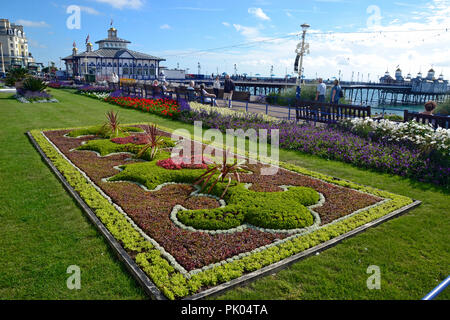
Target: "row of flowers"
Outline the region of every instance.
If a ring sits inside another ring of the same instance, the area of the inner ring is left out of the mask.
[[[73,83],[72,81],[50,81],[47,86],[54,89],[79,89],[84,86],[82,85]]]
[[[79,94],[89,97],[101,100],[104,100],[111,96],[109,92],[95,92],[85,91],[81,91]]]
[[[439,128],[435,130],[431,124],[424,124],[413,121],[402,123],[392,121],[384,119],[377,121],[370,118],[358,118],[347,120],[342,123],[342,127],[360,136],[369,138],[378,141],[386,141],[398,143],[407,143],[412,144],[420,148],[425,152],[430,151],[430,149],[434,149],[442,153],[446,156],[450,156],[450,129]]]
[[[127,97],[115,97],[109,96],[103,100],[112,104],[127,108],[135,109],[140,110],[146,112],[152,113],[166,117],[175,118],[179,117],[180,113],[190,107],[187,103],[181,104],[174,100],[165,98],[157,99],[146,99]]]

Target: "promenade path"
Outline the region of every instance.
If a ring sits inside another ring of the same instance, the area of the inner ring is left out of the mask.
[[[253,102],[249,102],[247,107],[247,102],[233,101],[232,106],[232,110],[245,112],[248,108],[248,113],[257,113],[267,115],[285,120],[295,120],[296,115],[295,108],[291,108],[291,110],[287,107],[278,106],[262,104],[257,103]],[[224,100],[218,100],[217,103],[219,107],[224,107],[228,108],[228,102]]]

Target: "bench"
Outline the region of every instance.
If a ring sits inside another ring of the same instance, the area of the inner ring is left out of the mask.
[[[404,122],[407,122],[413,120],[423,124],[430,124],[436,129],[439,127],[446,129],[450,129],[450,116],[438,115],[428,115],[419,113],[411,112],[407,111],[409,110],[405,110],[404,113]]]
[[[371,116],[371,106],[358,106],[342,104],[320,103],[322,102],[314,101],[298,100],[295,102],[296,116],[297,121],[303,120],[306,121],[311,121],[329,124],[334,124],[341,120],[349,118],[365,118]]]

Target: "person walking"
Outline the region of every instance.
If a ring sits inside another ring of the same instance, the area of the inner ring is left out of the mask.
[[[342,88],[341,88],[339,80],[335,80],[334,83],[334,85],[332,89],[330,103],[334,104],[338,104],[340,99],[342,98]]]
[[[216,99],[220,98],[219,97],[220,89],[221,89],[221,85],[219,76],[218,75],[215,79],[213,86],[215,97],[216,95]]]
[[[233,81],[231,80],[229,75],[227,74],[225,78],[224,89],[224,100],[227,101],[228,101],[228,107],[231,108],[232,108],[232,102],[233,94],[235,90],[235,85]]]
[[[325,101],[325,97],[327,89],[327,87],[322,78],[320,78],[318,79],[319,83],[317,86],[316,95],[316,101],[324,103]]]
[[[335,80],[334,83],[334,85],[331,91],[330,103],[338,105],[339,104],[339,100],[343,97],[343,93],[339,80]],[[341,111],[340,107],[336,107],[336,110],[335,110],[338,117],[340,116],[341,112]]]

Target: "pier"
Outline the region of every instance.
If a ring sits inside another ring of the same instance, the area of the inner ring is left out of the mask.
[[[418,105],[423,104],[427,101],[432,100],[440,103],[450,98],[450,89],[445,92],[438,93],[430,92],[414,92],[412,85],[396,84],[364,83],[347,82],[343,81],[341,85],[345,92],[346,99],[350,100],[352,103],[356,103],[362,105],[374,104],[375,101],[380,105]],[[234,80],[237,90],[247,92],[255,96],[262,95],[266,96],[272,93],[281,93],[286,90],[296,88],[295,79],[282,80],[282,79],[276,80],[257,81],[247,80]],[[211,87],[214,81],[211,79],[195,80],[197,84],[204,84]],[[188,84],[190,80],[179,80],[174,82],[178,82],[184,84]],[[306,81],[305,86],[314,86],[315,84],[311,81]],[[328,83],[327,86],[329,87],[332,85]]]

